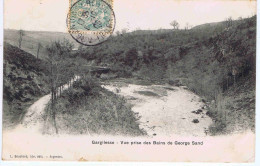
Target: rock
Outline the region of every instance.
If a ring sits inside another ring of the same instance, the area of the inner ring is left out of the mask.
[[[203,112],[201,111],[203,110],[199,109],[195,111],[192,111],[192,113],[199,114]]]
[[[212,117],[213,114],[209,111],[208,112],[207,110],[206,115]]]
[[[193,121],[191,122],[195,123],[199,123],[199,120],[197,119],[193,119]]]
[[[206,109],[207,107],[208,106],[203,106],[202,109]]]
[[[156,136],[158,134],[154,133],[153,136]]]
[[[202,110],[200,109],[197,110],[198,113],[202,113]]]

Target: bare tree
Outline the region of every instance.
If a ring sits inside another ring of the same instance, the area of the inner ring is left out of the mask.
[[[232,17],[228,17],[225,22],[226,26],[226,28],[230,28],[233,24],[233,20]]]
[[[129,31],[127,30],[129,29],[125,28],[121,30],[121,34],[123,35],[127,33]]]
[[[186,23],[185,28],[185,30],[189,30],[191,27],[192,26],[188,23]]]
[[[38,43],[37,52],[37,60],[39,57],[39,52],[41,47],[42,47],[41,43]]]
[[[174,30],[179,29],[179,23],[175,20],[170,23],[170,25],[174,27],[173,28]]]
[[[116,31],[116,35],[119,36],[120,35],[120,31]]]
[[[20,49],[21,47],[22,42],[23,38],[24,34],[25,35],[23,30],[19,30],[18,33],[19,33],[18,46]]]

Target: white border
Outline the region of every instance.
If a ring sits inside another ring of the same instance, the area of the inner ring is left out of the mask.
[[[137,165],[144,166],[148,165],[157,166],[157,165],[166,166],[174,165],[181,166],[206,166],[210,165],[215,166],[239,166],[243,165],[248,166],[260,166],[260,131],[259,127],[260,124],[259,119],[260,121],[260,116],[258,113],[260,105],[259,97],[260,95],[260,90],[258,86],[257,85],[256,88],[256,133],[256,144],[255,163],[247,163],[243,164],[239,163],[181,163],[153,162],[155,163],[147,162],[115,162],[117,163],[109,162],[81,162],[83,163],[77,162],[26,162],[4,161],[0,160],[0,165],[13,166],[15,165],[20,166],[28,165],[31,166],[44,166],[49,165],[47,166],[58,165],[70,166],[73,165],[93,165],[97,166],[104,165],[114,165],[112,166],[125,165],[130,166]],[[1,73],[0,82],[0,108],[2,111],[3,81],[3,6],[4,0],[0,0],[0,40],[0,75]],[[260,43],[257,41],[257,54],[256,63],[257,61],[256,85],[260,84],[259,75],[260,70],[259,67],[260,63],[259,54]],[[259,30],[260,26],[258,24],[260,20],[258,16],[257,19],[257,40],[258,39],[260,39]],[[1,131],[0,134],[0,154],[2,160],[2,133]],[[259,5],[257,1],[257,15],[260,16]],[[2,113],[1,112],[0,117],[1,122],[2,122]],[[0,128],[2,132],[2,124],[0,122]]]

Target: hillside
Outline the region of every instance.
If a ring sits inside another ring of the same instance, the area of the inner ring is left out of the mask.
[[[98,65],[110,65],[113,71],[117,71],[117,77],[134,77],[159,83],[169,83],[173,85],[186,85],[191,90],[203,97],[209,108],[209,112],[207,114],[211,116],[215,122],[210,129],[212,134],[222,134],[226,133],[239,132],[249,129],[254,130],[254,120],[255,113],[254,109],[255,99],[255,79],[256,37],[256,16],[236,21],[233,25],[228,28],[221,26],[207,26],[207,31],[203,28],[196,28],[189,30],[182,30],[159,34],[137,34],[131,33],[118,36],[112,38],[108,41],[101,45],[85,49],[81,48],[76,54],[88,60],[94,61]]]
[[[4,96],[3,97],[3,127],[12,127],[20,122],[26,110],[26,108],[34,102],[36,98],[41,96],[49,91],[48,82],[47,76],[49,72],[48,69],[48,64],[36,58],[32,55],[18,48],[7,43],[4,43],[4,72],[3,79],[4,83],[3,92]]]
[[[65,39],[69,40],[72,44],[73,43],[75,48],[77,48],[79,45],[76,41],[72,39],[72,38],[69,33],[55,32],[54,32],[34,31],[24,31],[24,34],[21,46],[21,49],[35,56],[37,55],[38,43],[41,43],[42,47],[40,49],[39,54],[39,58],[45,59],[47,53],[45,48],[46,46],[51,44],[51,42],[58,41],[60,40],[61,41]],[[4,31],[4,41],[14,46],[18,46],[19,35],[19,31],[18,30],[6,29]]]
[[[151,84],[169,84],[175,86],[186,86],[201,97],[207,108],[207,114],[215,121],[209,128],[211,134],[227,134],[249,130],[255,131],[255,89],[256,59],[256,16],[249,18],[235,21],[231,26],[226,27],[221,23],[203,25],[189,30],[177,30],[139,31],[113,36],[107,41],[100,45],[91,47],[81,47],[76,51],[65,51],[67,58],[63,58],[65,67],[62,75],[64,78],[60,85],[64,84],[73,74],[84,75],[89,71],[88,66],[105,66],[109,68],[109,73],[101,74],[99,79],[123,78],[137,80]],[[99,132],[113,134],[113,131],[106,127],[107,122],[120,133],[138,135],[146,133],[139,128],[138,119],[127,105],[125,100],[102,89],[96,80],[91,88],[92,75],[88,80],[64,93],[63,97],[57,100],[57,106],[64,109],[57,111],[57,122],[61,131],[66,132],[75,131],[75,134],[88,133],[83,127],[89,123],[83,120],[82,126],[76,125],[67,126],[71,124],[78,124],[76,116],[85,118],[91,115],[93,119],[100,117],[105,118],[90,124],[90,132],[97,133]],[[22,50],[6,43],[4,51],[4,115],[7,122],[19,122],[23,115],[26,107],[36,98],[46,92],[48,69],[47,64]],[[50,45],[52,40],[60,39],[69,34],[46,32],[25,32],[24,41],[21,48],[36,53],[37,42],[41,41],[45,46]],[[12,43],[18,40],[15,35],[18,31],[5,30],[5,41]],[[110,110],[104,117],[100,114],[103,108]],[[129,122],[123,123],[123,119],[127,116],[131,117]],[[112,108],[111,102],[113,102],[119,108]],[[120,115],[115,114],[116,109],[122,111]],[[47,56],[44,51],[40,58]],[[85,99],[77,98],[78,94]],[[93,104],[85,104],[90,100]],[[92,109],[95,107],[101,108],[98,110]],[[92,114],[87,113],[86,107]],[[72,41],[69,35],[67,40]],[[100,130],[95,129],[98,125]]]
[[[192,90],[201,96],[205,96],[210,102],[210,111],[207,113],[215,120],[215,124],[210,128],[213,133],[229,133],[235,131],[243,131],[249,129],[254,130],[255,108],[255,79],[256,37],[256,17],[244,20],[238,25],[226,30],[219,34],[211,37],[203,42],[187,47],[187,51],[181,60],[180,60],[175,63],[170,63],[170,67],[168,67],[168,73],[171,79],[181,78],[182,83],[188,86]]]

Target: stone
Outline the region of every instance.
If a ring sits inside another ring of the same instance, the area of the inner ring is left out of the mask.
[[[201,111],[203,110],[199,109],[195,111],[192,111],[192,113],[199,114],[203,112]]]
[[[191,122],[195,123],[199,123],[199,120],[197,119],[193,119],[193,121]]]

